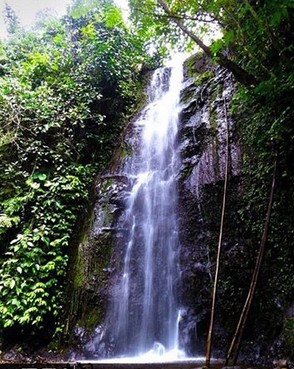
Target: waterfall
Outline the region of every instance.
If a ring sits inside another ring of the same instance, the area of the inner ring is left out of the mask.
[[[148,90],[149,103],[134,124],[139,133],[139,144],[125,168],[132,183],[131,190],[126,194],[123,228],[127,230],[128,236],[124,251],[122,272],[118,282],[114,289],[112,307],[109,317],[115,356],[138,356],[146,353],[161,355],[168,353],[175,359],[181,354],[179,343],[179,325],[181,317],[180,300],[179,240],[178,235],[177,206],[178,198],[176,180],[180,165],[177,134],[178,130],[179,103],[182,80],[182,65],[169,68],[160,68],[154,72]]]

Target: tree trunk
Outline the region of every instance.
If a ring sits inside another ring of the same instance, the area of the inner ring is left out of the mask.
[[[218,63],[221,66],[232,72],[236,80],[248,88],[252,86],[256,85],[257,82],[254,76],[253,76],[233,61],[229,59],[222,53],[218,52],[215,56]],[[210,48],[206,45],[203,42],[199,37],[192,32],[184,25],[183,21],[174,15],[172,13],[167,5],[164,0],[157,0],[158,4],[162,7],[165,12],[177,26],[199,46],[205,53],[208,57],[212,58],[212,54]]]

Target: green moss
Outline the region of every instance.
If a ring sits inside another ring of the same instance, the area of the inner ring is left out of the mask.
[[[195,100],[196,92],[196,91],[195,87],[188,86],[188,87],[183,90],[181,94],[181,99],[182,103],[186,104],[189,103],[189,106]]]
[[[185,62],[185,68],[186,74],[188,78],[194,78],[197,85],[201,85],[202,84],[207,80],[213,77],[214,75],[213,71],[210,67],[209,63],[205,57],[201,54],[196,54],[188,58]]]
[[[196,76],[195,74],[195,83],[198,85],[203,85],[209,80],[213,78],[214,78],[214,74],[212,70],[208,70],[202,73],[198,73]]]
[[[109,205],[110,204],[104,204],[102,207],[104,217],[103,222],[103,226],[105,227],[109,227],[111,225],[114,218],[114,214],[110,212]]]
[[[211,133],[213,137],[215,137],[217,133],[217,113],[215,109],[210,111],[210,123]]]
[[[87,330],[91,330],[100,323],[103,318],[105,311],[105,297],[102,291],[108,282],[108,275],[104,272],[110,262],[113,240],[113,236],[111,232],[106,232],[95,238],[90,238],[87,242],[86,248],[82,247],[79,248],[73,276],[70,315],[71,320],[67,328],[66,333],[70,332],[71,325],[77,325]]]
[[[79,249],[78,253],[75,266],[74,280],[73,281],[74,288],[80,288],[83,286],[85,277],[84,274],[84,262],[81,256],[81,252]]]
[[[216,87],[215,92],[216,90],[216,96],[217,96],[221,97],[223,92],[223,85],[221,84],[217,84]]]
[[[185,64],[186,72],[188,77],[192,77],[194,74],[195,55],[190,56],[189,58],[185,60]]]
[[[97,262],[93,268],[93,272],[101,272],[102,269],[108,266],[110,262],[112,246],[113,242],[113,237],[112,232],[106,232],[108,233],[101,234],[99,238],[99,239],[96,240],[95,245],[96,252],[97,258],[95,259],[99,261]]]
[[[124,143],[123,145],[121,154],[123,158],[124,158],[128,157],[132,155],[132,150],[131,145],[127,144],[129,143]]]
[[[114,183],[114,179],[113,178],[109,178],[103,183],[102,190],[101,189],[102,193],[105,193],[110,186]]]
[[[96,327],[101,321],[102,313],[101,309],[97,307],[94,307],[96,308],[92,310],[88,310],[78,322],[78,325],[84,328],[89,329]]]

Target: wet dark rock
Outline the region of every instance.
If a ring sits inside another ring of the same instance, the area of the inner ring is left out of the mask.
[[[21,354],[17,348],[12,348],[12,349],[5,353],[3,356],[2,360],[5,361],[18,362],[22,362],[24,360],[24,356]]]

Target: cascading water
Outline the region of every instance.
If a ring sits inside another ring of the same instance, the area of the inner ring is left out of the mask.
[[[216,194],[223,177],[222,153],[226,142],[225,137],[227,123],[232,129],[233,123],[224,111],[224,99],[229,105],[233,92],[230,76],[208,65],[203,57],[196,56],[186,61],[183,82],[181,68],[161,69],[154,73],[149,87],[149,103],[125,129],[123,137],[123,145],[115,154],[109,172],[102,175],[97,182],[98,201],[94,211],[96,215],[89,246],[93,258],[85,266],[89,271],[85,284],[87,288],[85,301],[89,301],[90,311],[96,317],[110,297],[112,303],[102,324],[96,327],[95,333],[89,341],[84,330],[78,331],[84,345],[85,357],[92,357],[100,363],[127,364],[180,361],[179,367],[183,368],[188,363],[202,363],[207,333],[212,265],[207,252],[213,248],[213,239],[217,236],[214,224],[215,217],[214,210],[219,208]],[[238,143],[234,134],[230,139],[231,158],[232,176],[236,176],[236,200],[240,183],[240,156],[238,152]],[[223,340],[222,321],[219,316],[215,336],[220,340],[213,343],[221,353]],[[209,71],[209,79],[204,78],[204,84],[199,84],[198,73]],[[232,240],[233,250],[240,240],[234,234]]]
[[[179,101],[182,79],[182,66],[168,68],[162,68],[154,72],[148,91],[149,103],[134,124],[140,132],[139,147],[130,160],[127,166],[127,174],[133,184],[127,197],[123,228],[127,230],[129,234],[125,252],[123,269],[119,282],[114,290],[113,303],[109,318],[111,325],[111,331],[113,351],[116,356],[139,356],[147,353],[157,355],[168,354],[170,359],[176,359],[184,355],[179,346],[179,325],[181,314],[179,298],[180,292],[179,248],[177,213],[177,187],[176,180],[180,163],[177,145],[178,119],[180,110]]]

